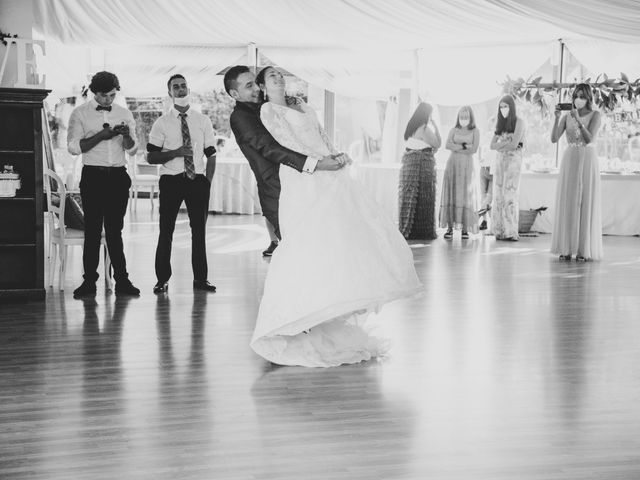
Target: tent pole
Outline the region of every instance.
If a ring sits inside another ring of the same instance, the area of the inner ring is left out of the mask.
[[[412,105],[416,104],[421,101],[420,94],[420,57],[419,50],[415,49],[413,52],[413,69],[412,102],[411,100]]]
[[[329,138],[335,145],[335,93],[328,90],[324,90],[324,128]]]
[[[247,45],[247,64],[252,70],[254,74],[257,74],[258,64],[258,51],[257,47],[255,43],[252,42]]]
[[[565,45],[563,39],[558,39],[559,43],[560,53],[559,75],[558,81],[559,85],[562,85],[563,81],[564,56],[564,51]],[[559,159],[559,142],[560,141],[556,142],[555,155],[555,165],[558,169]],[[559,91],[558,99],[560,102],[562,93],[562,89],[560,86]]]

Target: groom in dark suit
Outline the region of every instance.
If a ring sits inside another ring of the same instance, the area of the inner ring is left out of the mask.
[[[229,69],[224,77],[224,86],[228,94],[237,101],[230,118],[230,125],[239,147],[247,159],[256,178],[260,203],[271,239],[271,243],[262,255],[270,257],[278,244],[280,238],[278,211],[280,190],[279,169],[281,163],[299,171],[310,174],[317,170],[339,170],[344,164],[329,156],[321,158],[308,157],[279,145],[260,121],[260,113],[259,88],[255,81],[255,76],[248,67],[239,65]]]

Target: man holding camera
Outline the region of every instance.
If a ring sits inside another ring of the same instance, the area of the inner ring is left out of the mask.
[[[84,213],[84,247],[83,254],[84,282],[73,292],[76,298],[96,294],[97,271],[103,226],[116,284],[115,289],[116,294],[139,295],[140,291],[129,280],[123,247],[122,232],[129,196],[131,180],[126,170],[125,150],[129,155],[135,154],[137,147],[135,135],[135,122],[131,113],[128,109],[113,103],[120,86],[117,76],[110,72],[102,71],[93,75],[89,88],[95,97],[72,111],[69,121],[68,149],[71,154],[82,155],[83,166],[80,184],[80,190]]]

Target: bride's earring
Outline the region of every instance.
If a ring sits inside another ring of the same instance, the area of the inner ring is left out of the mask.
[[[268,96],[266,90],[267,89],[263,90],[263,95],[265,103],[267,100],[268,102]]]

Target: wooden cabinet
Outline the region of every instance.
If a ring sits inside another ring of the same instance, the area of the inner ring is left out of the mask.
[[[48,94],[48,90],[0,88],[0,171],[7,165],[12,165],[14,170],[21,178],[21,187],[16,193],[16,197],[0,197],[0,302],[10,299],[21,298],[45,298],[44,279],[43,189],[43,172],[42,115],[43,100]]]

